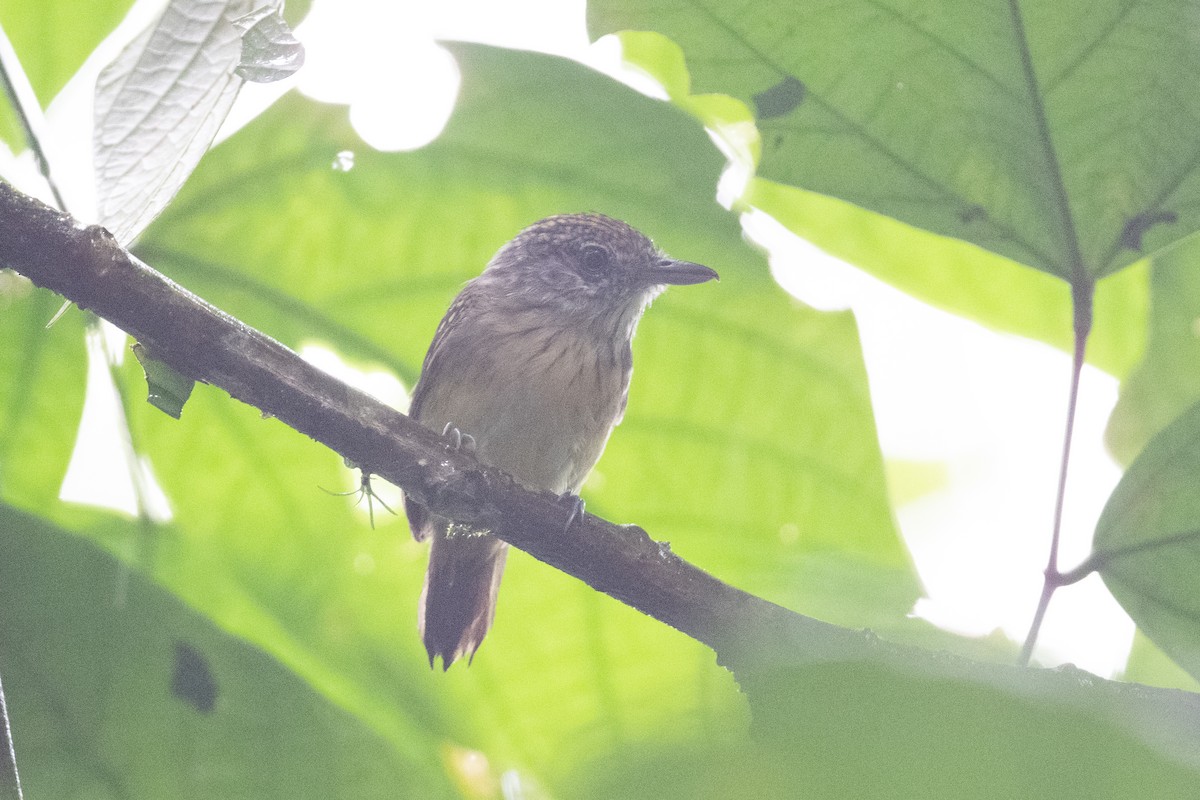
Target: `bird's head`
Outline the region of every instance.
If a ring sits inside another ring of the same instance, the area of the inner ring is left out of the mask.
[[[503,295],[516,307],[538,308],[559,319],[585,322],[613,335],[627,330],[630,335],[643,309],[667,286],[701,283],[718,277],[715,271],[703,265],[673,259],[661,252],[646,236],[624,222],[598,214],[574,214],[548,217],[524,229],[495,255],[480,279],[503,291]]]

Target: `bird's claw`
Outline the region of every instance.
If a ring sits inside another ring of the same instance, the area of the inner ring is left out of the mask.
[[[567,494],[563,496],[567,498],[571,504],[568,517],[563,529],[563,534],[567,533],[575,522],[581,519],[584,513],[585,503],[579,495]]]
[[[473,436],[463,432],[452,422],[448,422],[444,427],[442,433],[443,438],[447,439],[449,449],[456,451],[462,451],[468,453],[473,453],[476,448],[476,442]]]

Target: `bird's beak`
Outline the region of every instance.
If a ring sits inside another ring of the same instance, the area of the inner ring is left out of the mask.
[[[717,272],[710,268],[696,263],[676,260],[665,256],[659,258],[651,267],[647,275],[649,282],[656,284],[683,285],[697,284],[720,278]]]

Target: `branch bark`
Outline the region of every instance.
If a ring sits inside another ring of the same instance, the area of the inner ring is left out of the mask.
[[[984,663],[881,641],[869,631],[851,631],[800,615],[724,583],[678,557],[637,526],[616,525],[586,513],[563,533],[572,507],[553,494],[531,492],[463,452],[449,451],[441,438],[400,413],[308,364],[285,346],[201,300],[132,256],[101,227],[85,226],[0,182],[0,264],[100,315],[132,335],[152,355],[187,376],[217,386],[403,488],[440,515],[486,527],[516,547],[711,647],[752,696],[761,685],[765,697],[776,698],[779,679],[813,664],[856,663],[923,686],[933,681],[981,684],[1030,699],[1091,708],[1123,727],[1165,742],[1186,761],[1200,766],[1200,695],[1100,680],[1075,670],[1045,670]],[[782,713],[778,708],[754,708],[765,717]]]

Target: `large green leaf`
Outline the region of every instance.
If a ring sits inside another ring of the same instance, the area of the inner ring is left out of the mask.
[[[1138,259],[1141,249],[1154,250],[1200,228],[1200,167],[1192,125],[1200,115],[1200,97],[1176,88],[1200,80],[1200,51],[1194,46],[1195,12],[1190,3],[1130,3],[1123,0],[1067,0],[1057,3],[904,1],[882,4],[865,0],[819,6],[769,0],[737,4],[603,0],[589,4],[589,24],[596,35],[631,28],[661,31],[684,47],[697,91],[726,93],[754,105],[762,140],[760,176],[840,198],[934,232],[963,240],[1066,279],[1106,275]]]
[[[755,716],[753,742],[731,738],[699,744],[658,741],[622,753],[621,758],[592,763],[576,796],[636,800],[658,798],[806,797],[854,800],[908,798],[958,800],[1048,796],[1076,800],[1184,797],[1193,793],[1198,772],[1194,751],[1193,698],[1180,693],[1178,713],[1148,712],[1137,704],[1138,687],[1102,686],[1085,672],[1076,682],[1054,678],[1055,690],[1039,691],[1026,675],[985,669],[972,679],[913,673],[880,664],[821,662],[762,675],[748,685]]]
[[[0,504],[0,660],[21,776],[28,797],[329,798],[447,796],[451,786],[437,766],[408,759],[257,649],[223,634],[160,588],[133,574],[107,554],[36,518]],[[95,531],[106,527],[98,514]]]
[[[849,624],[885,626],[901,620],[917,595],[916,583],[891,519],[854,323],[848,314],[818,314],[790,299],[773,283],[761,258],[743,244],[736,219],[712,200],[722,160],[700,129],[671,106],[644,98],[579,65],[551,57],[474,47],[457,49],[464,80],[458,107],[441,139],[415,154],[373,153],[350,131],[344,111],[290,97],[206,158],[171,208],[149,229],[138,247],[142,257],[225,309],[292,345],[318,340],[412,381],[434,328],[457,288],[521,227],[550,212],[595,210],[628,219],[678,257],[705,262],[721,271],[721,284],[673,289],[651,309],[635,343],[636,376],[627,415],[585,493],[591,511],[638,523],[721,577],[803,610]],[[213,391],[199,388],[178,423],[146,408],[134,420],[175,510],[175,522],[153,551],[154,574],[223,626],[264,647],[403,748],[424,737],[481,747],[501,766],[516,765],[551,780],[597,748],[681,728],[699,733],[727,725],[740,706],[731,681],[700,645],[517,553],[510,561],[495,628],[472,667],[431,676],[413,627],[424,555],[398,521],[371,532],[347,502],[318,491],[344,488],[348,478],[337,457]]]
[[[1200,571],[1200,434],[1200,403],[1191,407],[1150,441],[1130,467],[1110,498],[1096,528],[1093,557],[1108,587],[1141,629],[1193,677],[1200,677],[1200,585],[1195,578]]]
[[[717,97],[691,94],[694,75],[696,91],[722,91],[758,108],[758,132],[746,137],[744,124],[732,129],[761,154],[758,176],[743,200],[772,214],[796,233],[921,298],[994,327],[1069,347],[1072,314],[1069,289],[1021,268],[1024,264],[1067,279],[1108,275],[1197,228],[1192,196],[1200,190],[1186,121],[1199,100],[1176,102],[1171,89],[1180,76],[1199,71],[1196,48],[1185,47],[1185,5],[1059,3],[1031,8],[1018,28],[1013,4],[849,3],[830,10],[773,2],[706,6],[601,0],[588,5],[594,35],[630,28],[661,31],[683,45],[691,74],[672,45],[649,34],[622,33],[626,57],[664,82],[675,101],[712,127],[751,116]],[[1120,286],[1100,284],[1089,361],[1123,376],[1141,354],[1146,292],[1142,275],[1125,275]],[[1157,54],[1126,70],[1126,51],[1144,47]]]

